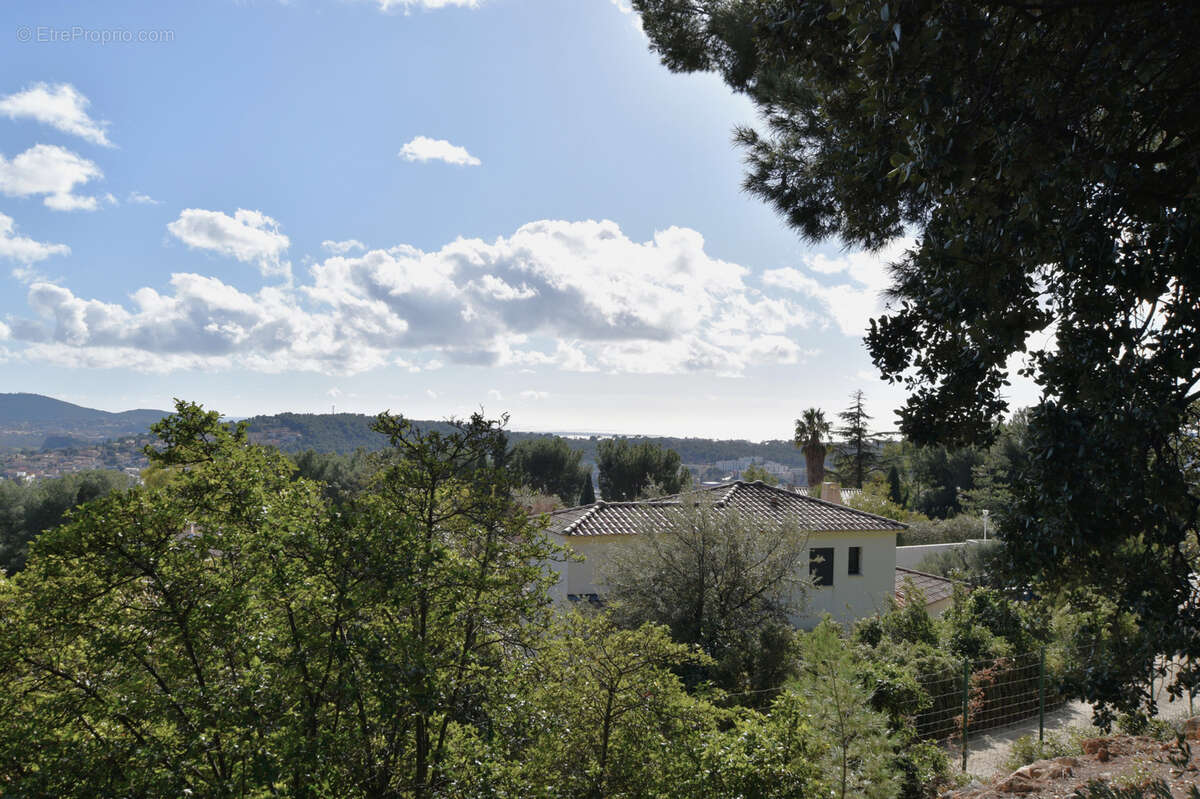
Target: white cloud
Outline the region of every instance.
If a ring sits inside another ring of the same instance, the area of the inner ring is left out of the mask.
[[[417,136],[403,146],[398,155],[411,162],[424,162],[436,160],[455,165],[466,166],[481,166],[481,161],[469,153],[464,147],[454,145],[445,140],[437,140],[423,136]]]
[[[169,232],[190,247],[209,250],[232,257],[242,262],[255,264],[265,276],[281,276],[291,280],[291,264],[280,258],[290,245],[288,237],[280,232],[278,222],[258,211],[238,209],[232,218],[223,212],[198,209],[184,209],[177,220],[167,225]]]
[[[10,338],[11,332],[8,326],[4,323],[0,321],[0,341],[2,341]]]
[[[146,287],[134,293],[126,305],[78,298],[68,289],[42,281],[30,286],[29,303],[37,318],[12,321],[15,338],[27,342],[36,357],[69,361],[72,351],[83,366],[107,363],[153,369],[243,367],[267,371],[308,370],[332,374],[353,373],[388,365],[426,372],[450,364],[636,373],[705,372],[736,376],[749,367],[800,362],[808,353],[795,342],[813,318],[794,302],[770,297],[745,284],[746,268],[710,257],[698,232],[673,227],[644,242],[631,241],[614,222],[539,221],[491,242],[461,238],[429,253],[406,245],[349,256],[333,256],[311,267],[304,285],[267,287],[246,294],[213,278],[192,274],[173,274],[167,294]],[[243,261],[262,255],[248,246]]]
[[[8,160],[0,154],[0,192],[12,197],[45,195],[43,203],[54,210],[96,210],[99,201],[94,197],[77,196],[73,193],[76,186],[102,176],[101,170],[92,162],[64,148],[54,145],[38,144]]]
[[[129,193],[126,201],[132,204],[153,205],[157,205],[160,203],[149,195],[137,191],[133,191]]]
[[[439,397],[437,393],[431,389],[427,389],[425,393],[431,399],[435,400]]]
[[[67,245],[40,242],[26,237],[16,235],[16,227],[13,219],[0,212],[0,257],[7,258],[27,266],[55,255],[66,255],[70,253],[70,249]]]
[[[503,395],[499,390],[495,389],[490,389],[487,393],[488,397],[497,401],[503,401]]]
[[[479,8],[482,4],[482,0],[374,0],[382,11],[387,12],[398,10],[407,12],[414,8],[428,10],[433,10],[447,8]]]
[[[49,125],[62,132],[82,138],[92,143],[108,147],[113,146],[104,130],[110,123],[92,119],[87,112],[90,101],[70,84],[58,84],[36,83],[24,91],[0,97],[0,113],[12,119],[30,119]]]
[[[329,240],[322,241],[322,248],[335,255],[345,255],[351,252],[356,251],[360,252],[365,251],[366,247],[363,243],[355,239],[350,239],[341,241]]]
[[[538,401],[547,399],[550,396],[548,392],[533,390],[525,390],[520,392],[520,397],[523,399],[533,401]]]
[[[336,386],[326,391],[328,398],[335,399],[342,395],[342,391]]]
[[[911,239],[898,239],[878,252],[859,251],[832,259],[820,253],[804,259],[808,272],[791,267],[764,271],[762,280],[765,285],[777,287],[808,296],[818,301],[844,334],[861,338],[869,327],[869,320],[883,311],[885,294],[891,282],[888,266],[900,258],[913,243]],[[827,279],[816,279],[810,272],[833,277],[836,282]]]

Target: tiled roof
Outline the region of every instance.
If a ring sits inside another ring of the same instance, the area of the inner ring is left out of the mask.
[[[793,524],[805,531],[898,531],[907,527],[900,522],[784,489],[774,487],[758,482],[735,482],[655,499],[631,502],[600,502],[551,513],[549,531],[571,536],[626,535],[664,526],[673,512],[685,504],[700,501],[710,501],[715,508],[733,508],[744,518],[768,519],[775,524]]]
[[[954,581],[947,578],[902,567],[896,567],[895,578],[895,594],[897,603],[903,607],[905,582],[910,579],[913,586],[921,590],[928,605],[949,598],[953,595]]]

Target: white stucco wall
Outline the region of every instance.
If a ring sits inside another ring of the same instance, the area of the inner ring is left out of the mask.
[[[883,608],[894,592],[896,560],[895,532],[833,532],[810,534],[808,547],[832,547],[834,551],[833,585],[809,589],[805,614],[792,620],[797,626],[809,628],[815,625],[826,612],[842,623],[868,616]],[[567,594],[605,594],[601,573],[607,552],[625,540],[625,536],[565,536],[550,534],[556,543],[567,546],[583,560],[568,562],[560,573],[560,583],[552,592],[556,600],[565,602]],[[862,547],[860,575],[847,575],[850,546]],[[808,577],[808,555],[803,558],[803,579]]]
[[[810,587],[804,616],[793,620],[798,627],[812,628],[826,612],[840,622],[847,623],[871,615],[884,608],[895,590],[896,549],[894,532],[810,533],[809,547],[832,547],[834,551],[833,586]],[[847,575],[849,549],[852,545],[861,547],[861,575]]]
[[[929,555],[941,552],[962,548],[965,544],[960,542],[935,544],[903,546],[896,548],[896,565],[903,568],[916,569],[923,559]]]

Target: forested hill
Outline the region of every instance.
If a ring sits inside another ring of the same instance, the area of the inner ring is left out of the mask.
[[[162,410],[136,410],[114,413],[88,408],[36,394],[0,394],[0,448],[56,449],[93,443],[124,436],[146,433],[151,425],[170,413]],[[246,421],[253,439],[291,453],[313,450],[331,453],[349,453],[359,449],[374,450],[386,447],[386,440],[370,429],[374,416],[353,413],[312,414],[288,413],[249,417]],[[804,457],[789,441],[780,440],[758,443],[742,440],[640,436],[628,436],[634,442],[646,441],[675,450],[685,464],[707,464],[749,456],[756,456],[792,467],[803,467]],[[581,437],[573,434],[569,440],[572,447],[583,451],[583,461],[594,465],[601,436]],[[449,430],[445,421],[414,420],[419,428]],[[512,431],[508,434],[511,443],[550,434]]]
[[[360,448],[369,450],[380,449],[386,445],[384,438],[371,430],[372,416],[346,413],[332,414],[281,413],[274,415],[255,416],[246,420],[252,437],[257,441],[275,446],[286,452],[298,452],[311,449],[321,452],[348,453]],[[747,456],[757,456],[793,467],[804,466],[803,454],[789,441],[780,440],[758,443],[742,440],[720,440],[700,438],[629,436],[635,442],[648,441],[679,452],[683,463],[704,464]],[[571,437],[571,446],[583,451],[584,462],[595,463],[599,436],[586,438]],[[444,421],[413,420],[422,429],[450,429]],[[549,434],[513,431],[508,435],[512,443]]]
[[[160,410],[138,409],[115,413],[84,407],[42,395],[26,393],[0,393],[0,447],[42,447],[54,442],[93,442],[121,436],[146,432],[150,426],[169,412]]]

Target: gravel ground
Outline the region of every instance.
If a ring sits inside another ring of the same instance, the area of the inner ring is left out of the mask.
[[[981,778],[988,778],[1000,771],[1006,771],[1004,764],[1015,741],[1025,735],[1036,736],[1038,732],[1038,718],[1034,716],[1029,719],[1015,724],[970,736],[967,769],[968,773]],[[1071,727],[1090,728],[1092,719],[1092,705],[1082,702],[1072,702],[1045,714],[1045,729],[1047,734],[1064,731]],[[1191,715],[1187,700],[1169,702],[1165,691],[1156,691],[1156,699],[1159,703],[1159,718],[1180,722]],[[961,752],[956,748],[951,752],[952,764],[956,769],[961,767]],[[1200,714],[1200,697],[1197,697],[1194,706]]]

